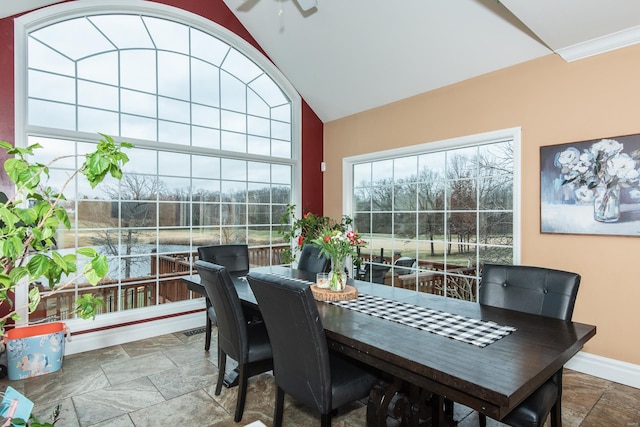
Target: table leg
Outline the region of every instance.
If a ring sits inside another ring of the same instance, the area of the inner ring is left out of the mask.
[[[367,408],[367,425],[385,427],[390,426],[420,426],[445,427],[458,425],[455,421],[445,413],[445,399],[440,396],[395,377],[392,383],[382,381],[374,386],[370,393]]]

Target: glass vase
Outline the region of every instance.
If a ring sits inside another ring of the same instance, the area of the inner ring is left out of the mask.
[[[331,257],[331,270],[329,273],[329,279],[330,289],[333,291],[343,291],[346,289],[347,279],[348,277],[344,269],[345,265],[345,259],[343,258]]]
[[[598,187],[596,190],[596,194],[594,200],[594,220],[601,222],[614,222],[619,220],[620,216],[620,190],[618,186],[610,188]]]

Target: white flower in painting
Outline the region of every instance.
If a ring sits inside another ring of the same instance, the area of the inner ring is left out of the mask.
[[[638,180],[639,172],[635,169],[636,163],[627,153],[622,153],[611,158],[606,165],[606,172],[609,176],[618,178],[620,182],[626,182]]]
[[[592,189],[590,189],[585,185],[578,187],[574,192],[577,200],[581,202],[591,202],[595,199],[595,195]]]
[[[562,168],[563,170],[568,169],[577,164],[580,157],[580,153],[579,150],[573,147],[570,147],[565,150],[556,154],[554,162],[556,166]]]
[[[602,139],[602,140],[593,144],[590,148],[590,150],[596,158],[599,153],[607,157],[610,157],[621,152],[623,148],[623,145],[617,141],[612,139]]]
[[[592,167],[592,156],[588,154],[584,153],[580,155],[577,163],[573,166],[572,170],[576,172],[581,175],[586,174]]]

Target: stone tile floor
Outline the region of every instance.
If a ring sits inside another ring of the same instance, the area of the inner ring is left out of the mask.
[[[111,426],[115,427],[170,426],[242,426],[259,421],[267,425],[272,425],[273,404],[275,395],[273,378],[269,372],[250,379],[244,416],[239,424],[234,423],[233,419],[237,390],[223,388],[221,395],[214,396],[217,367],[215,337],[209,353],[203,350],[204,334],[175,333],[98,350],[66,356],[61,371],[21,381],[0,380],[0,389],[10,385],[35,402],[34,414],[42,421],[46,421],[57,404],[61,404],[61,417],[56,427],[86,427]],[[640,390],[565,369],[563,403],[563,426],[599,427],[603,426],[640,427]],[[319,425],[319,417],[287,397],[285,405],[284,426],[302,426]],[[356,402],[334,416],[333,425],[337,427],[364,427],[366,423],[366,402]],[[460,427],[478,426],[477,414],[469,409],[456,404],[454,416]],[[488,426],[504,425],[489,419]],[[228,362],[228,369],[233,369],[233,364]]]

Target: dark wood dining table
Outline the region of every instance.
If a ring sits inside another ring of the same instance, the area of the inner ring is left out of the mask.
[[[373,283],[349,280],[360,294],[367,294],[476,319],[495,322],[500,325],[516,327],[515,331],[485,347],[481,347],[325,302],[318,302],[318,308],[330,348],[381,370],[394,379],[387,389],[372,391],[367,414],[368,424],[382,424],[388,410],[385,404],[398,401],[398,394],[409,395],[406,414],[400,416],[420,418],[415,402],[429,397],[432,425],[445,425],[442,405],[445,398],[476,410],[492,418],[500,420],[570,360],[596,332],[596,326],[555,319]],[[283,267],[259,267],[255,270],[314,282],[315,274]],[[242,304],[258,307],[255,298],[245,278],[233,278]],[[189,289],[200,294],[205,294],[197,275],[183,278]]]

